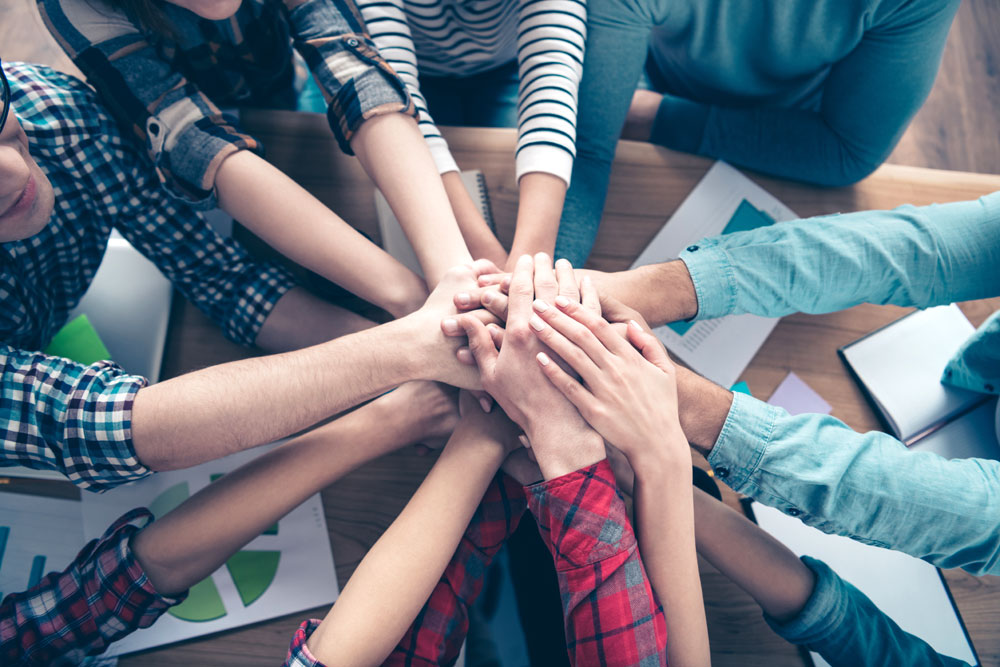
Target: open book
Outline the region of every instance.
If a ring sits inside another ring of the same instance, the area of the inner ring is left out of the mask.
[[[423,273],[414,250],[382,193],[376,188],[375,193],[376,216],[383,248],[398,261],[422,277]],[[460,176],[473,201],[477,204],[487,224],[495,233],[495,226],[484,176],[480,170],[469,170],[461,172]]]
[[[952,423],[969,418],[986,425],[984,429],[976,428],[962,440],[971,436],[983,450],[964,452],[938,452],[944,455],[996,456],[996,436],[992,429],[993,397],[943,384],[941,378],[947,363],[975,329],[955,303],[912,313],[840,349],[839,353],[867,394],[874,408],[894,435],[909,446],[938,436],[943,429],[953,430]],[[987,416],[980,420],[979,411]]]

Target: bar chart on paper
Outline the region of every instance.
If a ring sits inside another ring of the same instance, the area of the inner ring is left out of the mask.
[[[794,212],[737,170],[722,162],[717,162],[708,172],[636,260],[631,268],[676,259],[685,248],[696,245],[706,237],[747,231],[796,218]],[[734,383],[773,329],[778,320],[744,314],[707,320],[673,322],[654,330],[667,349],[705,377],[727,387]]]
[[[46,572],[64,570],[75,557],[83,545],[80,502],[74,501],[0,492],[0,600],[7,594],[24,591],[38,584]]]

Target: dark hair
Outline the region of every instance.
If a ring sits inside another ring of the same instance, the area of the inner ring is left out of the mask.
[[[131,19],[136,22],[143,28],[163,36],[170,37],[174,35],[174,27],[163,10],[161,0],[102,0],[108,5],[122,11]]]

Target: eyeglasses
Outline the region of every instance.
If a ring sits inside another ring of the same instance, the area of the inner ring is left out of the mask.
[[[0,105],[2,105],[2,111],[0,111],[0,132],[2,132],[6,122],[11,105],[11,93],[9,83],[2,67],[2,62],[0,62],[0,81],[2,81],[2,97],[0,97]]]
[[[2,111],[0,111],[0,132],[2,132],[6,122],[11,105],[11,93],[9,83],[2,66],[2,62],[0,62],[0,81],[2,81],[2,97],[0,97],[0,105],[2,105]]]

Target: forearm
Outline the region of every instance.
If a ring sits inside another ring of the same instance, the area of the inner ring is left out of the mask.
[[[695,544],[695,531],[689,456],[687,461],[660,460],[660,466],[641,462],[636,466],[635,503],[639,548],[654,590],[664,609],[669,640],[667,647],[669,665],[710,665],[709,642]]]
[[[533,254],[544,252],[552,256],[554,249],[567,188],[566,182],[558,177],[545,172],[531,172],[522,176],[519,182],[519,198],[517,222],[507,268],[511,270],[518,257],[525,254]]]
[[[609,296],[638,311],[651,327],[655,327],[671,322],[693,318],[697,314],[698,304],[693,282],[683,261],[675,260],[669,262],[647,265],[624,271],[614,272],[586,271],[601,294]]]
[[[353,312],[335,305],[316,296],[303,288],[294,288],[281,297],[259,330],[255,343],[260,348],[271,353],[295,350],[329,341],[344,335],[373,327],[376,323]]]
[[[216,187],[221,207],[278,251],[304,267],[310,269],[397,316],[408,313],[418,307],[426,296],[426,287],[421,279],[368,240],[315,198],[280,171],[259,157],[247,151],[240,151],[223,160],[216,177]]]
[[[826,531],[907,553],[943,568],[961,567],[975,574],[1000,573],[1000,500],[994,491],[1000,486],[1000,463],[991,459],[947,459],[927,451],[914,451],[885,433],[857,434],[837,419],[824,415],[789,415],[783,410],[737,393],[720,436],[706,453],[717,477],[738,491],[795,516],[807,524]],[[876,514],[867,510],[878,506]]]
[[[503,247],[488,226],[482,214],[464,184],[458,171],[448,171],[441,175],[447,195],[465,242],[473,257],[477,259],[489,259],[499,266],[503,266],[507,259],[507,254]]]
[[[503,452],[487,434],[462,430],[460,426],[425,480],[399,516],[368,553],[340,594],[338,600],[309,640],[309,647],[318,660],[329,665],[358,665],[379,664],[388,656],[427,600],[448,564],[488,485],[503,459]]]
[[[136,455],[147,467],[157,470],[184,468],[284,437],[374,396],[407,380],[421,379],[412,359],[413,350],[406,347],[413,338],[413,322],[408,318],[380,326],[374,330],[348,335],[321,345],[278,355],[237,361],[206,368],[141,389],[134,400],[131,429]]]
[[[239,549],[276,521],[310,497],[356,467],[408,443],[412,424],[398,417],[398,412],[384,398],[356,410],[264,454],[212,484],[138,534],[132,541],[133,551],[157,590],[165,595],[178,594],[214,571]]]
[[[864,302],[924,307],[1000,294],[1000,275],[994,270],[1000,261],[1000,192],[976,201],[829,216],[785,223],[705,239],[681,253],[696,291],[699,319],[747,312],[772,318],[795,312],[832,312]]]
[[[446,192],[425,140],[413,118],[398,113],[380,115],[365,121],[351,140],[351,146],[366,171],[386,198],[415,251],[429,286],[433,288],[447,270],[454,266],[471,261],[472,257],[467,249]]]
[[[786,621],[797,615],[812,595],[815,579],[811,570],[785,546],[769,534],[738,513],[699,489],[694,490],[695,531],[698,553],[746,592],[760,605],[765,614],[778,621]]]

